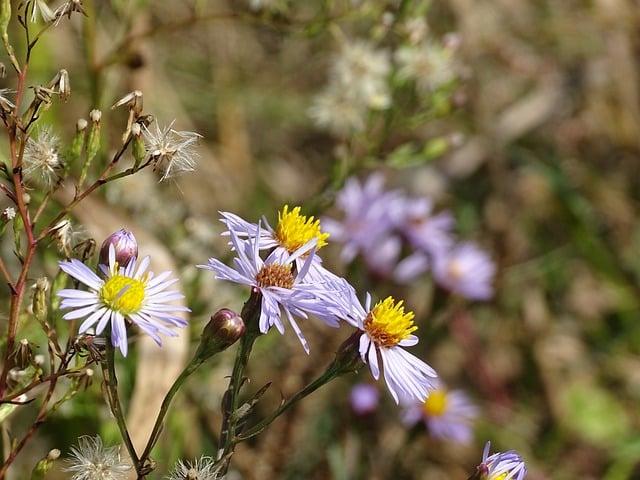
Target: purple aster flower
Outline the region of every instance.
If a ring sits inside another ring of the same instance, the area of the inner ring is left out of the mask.
[[[73,289],[62,289],[57,294],[62,298],[61,309],[72,309],[62,317],[67,320],[85,318],[79,329],[79,333],[83,333],[96,324],[96,334],[101,335],[107,324],[111,322],[111,341],[126,357],[128,349],[126,326],[125,319],[134,323],[161,345],[160,333],[170,336],[177,336],[176,332],[167,327],[186,327],[187,321],[175,313],[191,311],[186,307],[169,304],[184,297],[178,290],[167,290],[179,280],[169,278],[172,272],[166,271],[155,277],[152,272],[146,272],[150,262],[150,257],[144,257],[138,266],[136,258],[132,258],[124,268],[117,263],[114,245],[110,243],[108,257],[108,265],[99,265],[105,277],[101,278],[92,270],[77,259],[59,262],[60,268],[69,275],[89,287],[88,291]]]
[[[483,300],[489,299],[493,294],[493,288],[492,283],[496,269],[494,263],[485,252],[472,243],[463,243],[454,247],[449,251],[436,255],[433,260],[433,272],[435,280],[440,286],[470,299]]]
[[[312,314],[334,328],[339,325],[338,309],[330,299],[342,293],[338,290],[343,285],[337,281],[337,277],[327,277],[325,281],[321,281],[308,275],[311,266],[314,262],[316,239],[312,239],[283,259],[280,252],[273,251],[264,261],[260,256],[261,226],[260,221],[254,235],[245,240],[234,229],[229,230],[230,241],[236,254],[233,269],[214,258],[209,259],[209,263],[197,267],[212,270],[216,278],[252,287],[261,293],[261,311],[259,326],[261,332],[266,333],[273,325],[283,335],[284,327],[280,312],[284,312],[289,323],[308,354],[309,347],[295,318],[307,318],[307,314]],[[306,258],[299,269],[294,269],[293,264],[302,257]]]
[[[338,195],[336,201],[338,208],[344,212],[344,218],[340,221],[329,218],[323,218],[324,229],[331,234],[333,240],[344,244],[342,255],[343,262],[351,262],[359,252],[375,253],[375,248],[380,239],[386,236],[393,229],[395,219],[400,217],[402,208],[401,196],[397,192],[384,190],[384,177],[380,174],[373,174],[364,183],[360,183],[356,178],[350,178]]]
[[[472,439],[472,430],[471,423],[477,415],[477,409],[465,393],[459,390],[449,390],[439,385],[436,389],[431,392],[424,403],[409,403],[404,411],[403,420],[407,425],[413,425],[421,420],[425,423],[430,434],[437,438],[445,439],[464,444],[469,443]]]
[[[403,198],[402,216],[399,220],[397,227],[414,247],[433,256],[437,255],[451,247],[454,242],[452,233],[455,223],[453,216],[448,212],[433,214],[433,204],[431,200],[426,198]]]
[[[234,214],[227,212],[220,212],[222,216],[221,220],[229,229],[234,231],[238,237],[248,239],[257,238],[259,250],[271,249],[274,256],[283,261],[295,252],[313,240],[315,244],[315,252],[326,245],[329,234],[322,230],[320,220],[310,217],[301,214],[301,207],[297,206],[291,209],[286,204],[278,213],[278,222],[275,228],[271,227],[263,216],[262,222],[264,228],[249,222]],[[324,277],[325,271],[321,264],[321,258],[315,254],[309,269],[309,276],[320,280]],[[306,254],[296,257],[296,265],[298,269],[302,268],[306,259]],[[222,233],[229,236],[229,231]]]
[[[379,393],[378,388],[374,385],[366,383],[359,383],[353,387],[350,393],[350,404],[353,411],[358,415],[364,416],[373,413],[377,409],[379,402]]]
[[[397,263],[394,270],[394,280],[399,283],[408,284],[416,278],[424,273],[429,269],[430,263],[428,256],[422,252],[414,252]]]
[[[402,301],[396,302],[391,296],[371,307],[371,295],[367,295],[364,309],[358,300],[352,287],[350,287],[348,296],[344,294],[334,299],[338,308],[342,310],[345,320],[358,328],[362,333],[359,342],[359,352],[363,361],[369,365],[373,377],[378,380],[382,370],[386,384],[397,404],[402,397],[423,402],[433,388],[437,374],[430,366],[408,352],[403,348],[418,344],[418,338],[411,333],[418,329],[413,322],[414,312],[405,312]]]
[[[526,464],[521,457],[516,451],[512,450],[502,453],[495,453],[489,456],[490,446],[490,442],[487,442],[484,448],[482,462],[477,468],[481,479],[486,480],[524,480],[527,474]]]

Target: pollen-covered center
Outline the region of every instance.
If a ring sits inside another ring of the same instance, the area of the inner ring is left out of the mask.
[[[413,319],[415,315],[412,311],[405,312],[402,300],[396,303],[393,297],[387,297],[386,299],[377,303],[367,316],[364,322],[364,328],[370,338],[380,347],[393,347],[410,336],[412,332],[416,331],[418,327],[414,325]]]
[[[284,265],[275,263],[263,266],[256,276],[256,280],[259,287],[269,287],[273,286],[282,288],[291,289],[294,283],[294,277],[292,273],[290,265]]]
[[[278,224],[276,230],[276,237],[279,243],[291,253],[304,245],[311,240],[315,238],[317,242],[316,246],[318,249],[326,245],[329,234],[322,232],[321,228],[320,221],[312,216],[308,217],[300,214],[301,207],[294,207],[291,211],[286,204],[278,214]]]
[[[113,310],[125,315],[138,312],[142,308],[145,297],[145,284],[143,281],[118,274],[109,278],[102,287],[100,291],[100,297],[103,303]]]
[[[442,416],[445,412],[447,408],[448,404],[448,400],[446,392],[443,390],[438,389],[431,392],[425,401],[423,405],[423,410],[426,415],[430,417],[437,417]]]

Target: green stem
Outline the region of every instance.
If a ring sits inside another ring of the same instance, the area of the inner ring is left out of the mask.
[[[111,335],[107,332],[106,339],[106,359],[101,362],[107,395],[107,397],[111,411],[115,418],[120,432],[128,452],[137,470],[139,466],[139,460],[128,431],[125,418],[119,398],[117,387],[117,378],[115,368],[114,348],[111,342]]]
[[[244,373],[255,341],[260,334],[259,329],[259,321],[261,310],[261,295],[257,292],[252,292],[251,296],[244,306],[241,315],[247,328],[246,334],[242,337],[240,346],[237,352],[229,386],[223,397],[223,418],[219,446],[219,459],[223,459],[224,463],[221,473],[225,474],[228,468],[229,460],[235,445],[233,441],[236,433],[238,419],[236,414],[239,404],[239,392],[244,380]]]
[[[198,355],[195,355],[179,376],[175,381],[165,397],[162,404],[152,431],[144,451],[140,457],[139,462],[143,466],[160,436],[163,426],[164,419],[168,411],[174,397],[180,389],[189,376],[195,372],[204,362]]]
[[[233,439],[234,444],[247,440],[256,436],[266,429],[272,422],[298,402],[328,383],[343,374],[348,372],[339,364],[337,360],[334,360],[325,371],[325,372],[309,384],[300,390],[284,403],[275,411],[265,419],[241,435],[237,436]]]

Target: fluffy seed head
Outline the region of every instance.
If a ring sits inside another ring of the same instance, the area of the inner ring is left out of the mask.
[[[36,183],[47,188],[52,188],[56,183],[59,177],[58,172],[63,168],[63,162],[58,152],[59,148],[59,139],[47,128],[43,128],[38,133],[35,139],[31,136],[28,140],[24,151],[23,162],[23,173],[26,180]]]
[[[78,445],[71,448],[71,455],[67,463],[66,471],[72,473],[71,480],[124,480],[131,469],[131,465],[121,459],[119,447],[105,447],[100,437],[85,437],[79,438]]]

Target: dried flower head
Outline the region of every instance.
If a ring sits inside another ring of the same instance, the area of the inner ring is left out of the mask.
[[[67,257],[71,256],[73,248],[81,233],[74,229],[70,221],[65,219],[56,224],[53,228],[51,234],[57,245],[59,250]]]
[[[30,21],[36,23],[39,15],[42,18],[43,22],[48,23],[55,19],[55,11],[51,10],[44,0],[35,0],[32,5],[32,9]]]
[[[167,478],[167,480],[215,480],[219,478],[220,473],[220,466],[216,466],[214,460],[210,457],[203,456],[191,462],[178,461],[173,470]]]
[[[181,173],[195,170],[196,162],[199,156],[194,147],[202,136],[194,132],[182,131],[173,130],[173,122],[163,129],[156,123],[154,132],[145,126],[143,132],[147,148],[147,153],[150,157],[154,166],[154,170],[158,170],[162,173],[161,181]]]
[[[71,448],[71,458],[67,461],[68,465],[64,470],[73,473],[70,480],[124,480],[131,469],[131,465],[121,458],[119,447],[104,447],[102,440],[99,436],[93,437],[86,436],[79,438],[78,445]]]
[[[62,169],[63,163],[59,153],[59,140],[57,136],[51,133],[50,129],[44,127],[38,133],[36,138],[30,137],[27,142],[24,153],[23,160],[23,172],[25,179],[46,187],[51,188],[55,185],[59,178],[58,172]]]
[[[0,107],[3,112],[9,112],[15,108],[15,104],[7,98],[7,95],[14,92],[10,89],[6,88],[0,88]]]

